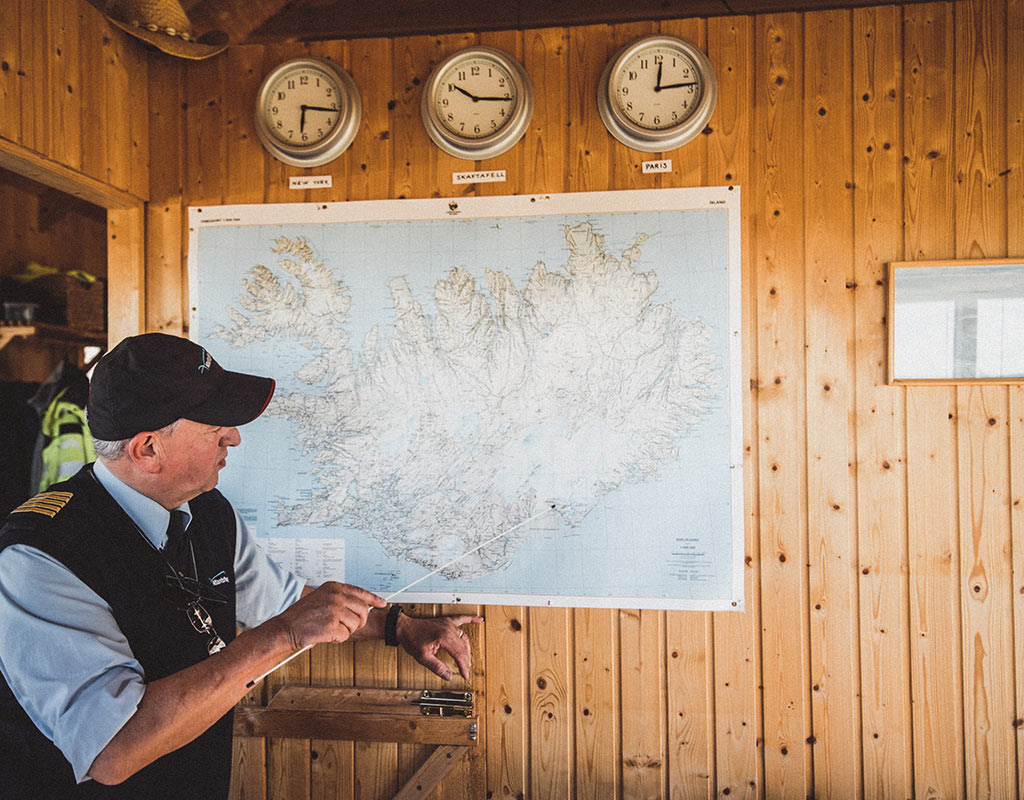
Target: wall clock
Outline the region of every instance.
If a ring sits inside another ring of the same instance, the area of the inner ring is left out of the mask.
[[[619,50],[606,65],[599,82],[597,100],[600,116],[610,134],[628,147],[645,152],[660,152],[678,147],[696,136],[703,130],[711,116],[717,100],[717,78],[708,57],[690,41],[667,35],[652,35],[637,40]]]
[[[454,156],[470,160],[486,159],[504,152],[516,144],[525,132],[533,113],[534,97],[532,84],[525,70],[517,60],[503,51],[477,45],[452,54],[436,66],[427,80],[422,97],[421,109],[423,122],[429,136],[440,149]]]
[[[311,167],[322,165],[335,159],[352,143],[360,124],[362,109],[361,99],[354,81],[346,71],[327,59],[304,57],[282,62],[266,76],[257,95],[255,120],[258,137],[267,150],[279,160],[292,166]]]

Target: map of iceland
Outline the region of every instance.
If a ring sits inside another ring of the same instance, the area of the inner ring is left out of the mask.
[[[437,569],[430,586],[469,595],[624,596],[658,564],[657,589],[636,586],[640,594],[703,597],[714,583],[728,583],[733,540],[727,491],[677,501],[664,491],[695,491],[711,477],[710,465],[692,464],[694,454],[721,446],[721,479],[729,483],[727,385],[729,380],[723,264],[688,277],[691,283],[720,271],[721,293],[715,304],[680,302],[688,284],[677,264],[652,262],[646,251],[671,252],[681,244],[675,218],[649,213],[626,224],[600,215],[522,220],[428,221],[395,238],[384,223],[361,223],[357,250],[368,263],[358,263],[314,226],[259,226],[248,230],[264,243],[253,242],[231,259],[233,278],[221,274],[200,296],[206,309],[215,293],[217,313],[202,313],[199,338],[230,368],[256,369],[270,358],[288,363],[265,417],[272,432],[265,445],[305,463],[306,486],[275,493],[273,479],[253,494],[245,463],[227,493],[261,535],[344,535],[351,569],[345,578],[382,591]],[[580,560],[592,560],[603,589],[573,584]],[[649,546],[653,553],[635,553],[620,579],[612,578],[622,554]],[[636,509],[635,502],[662,496],[658,509]],[[426,243],[433,254],[427,266],[416,257]],[[625,513],[632,519],[621,531],[611,521]],[[611,247],[605,229],[628,238]],[[454,227],[457,244],[445,242],[442,230]],[[557,586],[535,586],[549,572]],[[702,474],[678,480],[696,466]],[[675,273],[666,292],[665,270]]]

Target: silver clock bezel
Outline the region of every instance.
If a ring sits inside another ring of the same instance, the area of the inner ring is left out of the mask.
[[[641,38],[623,47],[608,61],[599,80],[597,94],[598,111],[607,130],[616,140],[630,148],[644,152],[657,153],[677,148],[695,138],[705,128],[715,109],[718,91],[716,74],[708,56],[693,43],[678,37],[662,34],[656,34]],[[641,127],[625,116],[615,101],[616,76],[620,73],[625,63],[642,50],[657,47],[677,50],[693,61],[701,76],[701,96],[692,114],[674,126],[658,130]]]
[[[286,164],[299,167],[315,167],[331,162],[337,158],[350,146],[356,135],[361,121],[362,109],[361,97],[354,81],[347,71],[328,59],[310,56],[287,60],[275,67],[264,79],[257,94],[255,112],[255,123],[257,135],[264,147],[276,158]],[[337,84],[344,106],[340,110],[339,119],[333,130],[322,141],[306,146],[285,144],[274,135],[264,112],[267,95],[271,88],[284,73],[303,68],[326,72]]]
[[[455,52],[437,64],[426,81],[421,100],[421,114],[424,126],[431,140],[443,151],[455,157],[473,161],[486,159],[502,154],[517,144],[525,133],[532,117],[534,105],[534,95],[532,82],[520,62],[504,51],[484,46],[471,46]],[[460,136],[447,128],[438,117],[434,97],[444,75],[459,63],[471,59],[483,59],[493,61],[508,73],[515,84],[517,100],[508,122],[498,131],[486,137],[475,139]]]

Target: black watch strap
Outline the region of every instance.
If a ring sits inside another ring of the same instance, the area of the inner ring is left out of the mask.
[[[386,618],[384,628],[384,641],[387,646],[398,647],[397,630],[397,623],[399,615],[402,611],[402,607],[396,604],[389,607]]]

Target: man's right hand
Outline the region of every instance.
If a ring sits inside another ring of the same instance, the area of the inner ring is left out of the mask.
[[[362,588],[337,582],[329,581],[310,591],[304,592],[303,597],[278,616],[277,621],[285,626],[292,642],[293,649],[297,651],[309,645],[325,642],[344,642],[365,625],[371,608],[383,608],[386,604],[383,598]]]

